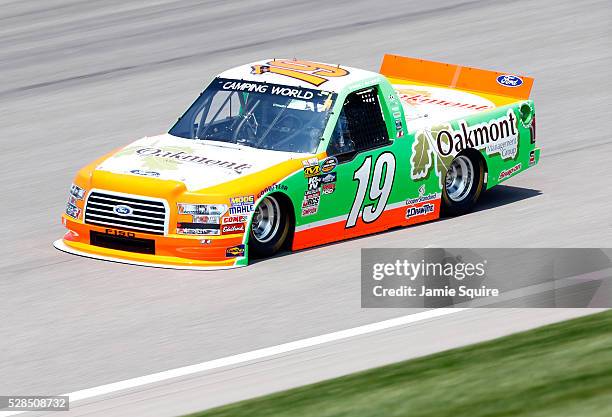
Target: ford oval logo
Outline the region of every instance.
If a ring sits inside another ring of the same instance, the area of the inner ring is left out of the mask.
[[[497,83],[503,86],[510,87],[518,87],[522,85],[523,81],[521,77],[514,75],[504,74],[506,75],[501,75],[497,77]]]
[[[118,205],[113,208],[114,213],[118,214],[120,216],[127,216],[132,214],[134,210],[130,207],[126,205]]]
[[[158,177],[161,175],[157,172],[154,171],[150,171],[135,169],[130,171],[132,174],[146,176]]]

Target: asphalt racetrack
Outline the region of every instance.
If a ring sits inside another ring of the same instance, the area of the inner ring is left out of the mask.
[[[333,332],[412,313],[401,309],[361,309],[359,273],[361,247],[607,247],[612,242],[611,133],[612,4],[608,1],[566,1],[362,2],[212,1],[39,0],[0,2],[0,160],[2,171],[0,290],[0,394],[61,394]],[[261,58],[297,57],[377,70],[384,52],[535,76],[533,95],[537,110],[538,144],[543,148],[541,164],[486,194],[473,214],[280,256],[237,270],[212,272],[176,271],[132,266],[80,258],[57,251],[51,244],[65,233],[59,221],[73,175],[84,164],[135,139],[166,131],[216,72]],[[157,385],[153,395],[143,386],[117,406],[112,398],[87,405],[87,415],[174,415],[472,342],[591,312],[587,310],[492,310],[478,309],[395,329],[392,336],[375,334],[273,360],[216,373],[215,379],[195,378],[177,384]],[[157,403],[142,400],[146,396],[157,398]]]

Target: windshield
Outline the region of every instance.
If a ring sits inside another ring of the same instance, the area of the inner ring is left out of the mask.
[[[334,93],[317,90],[248,81],[217,78],[198,98],[172,128],[169,133],[184,138],[234,143],[257,148],[302,153],[315,153],[322,136],[335,97]]]

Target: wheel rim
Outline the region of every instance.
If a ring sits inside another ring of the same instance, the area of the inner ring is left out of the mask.
[[[274,238],[279,228],[280,222],[280,206],[278,202],[274,197],[268,196],[257,207],[253,215],[252,228],[254,238],[260,243],[264,243],[268,242]]]
[[[459,156],[453,160],[446,174],[445,185],[447,195],[452,201],[459,202],[466,198],[472,188],[474,180],[474,169],[471,160],[465,156]]]

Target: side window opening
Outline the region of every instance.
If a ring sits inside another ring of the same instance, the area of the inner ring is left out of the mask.
[[[345,153],[358,152],[386,145],[390,142],[388,133],[379,100],[377,87],[370,87],[350,94],[347,96],[327,150],[329,155],[336,155]]]

